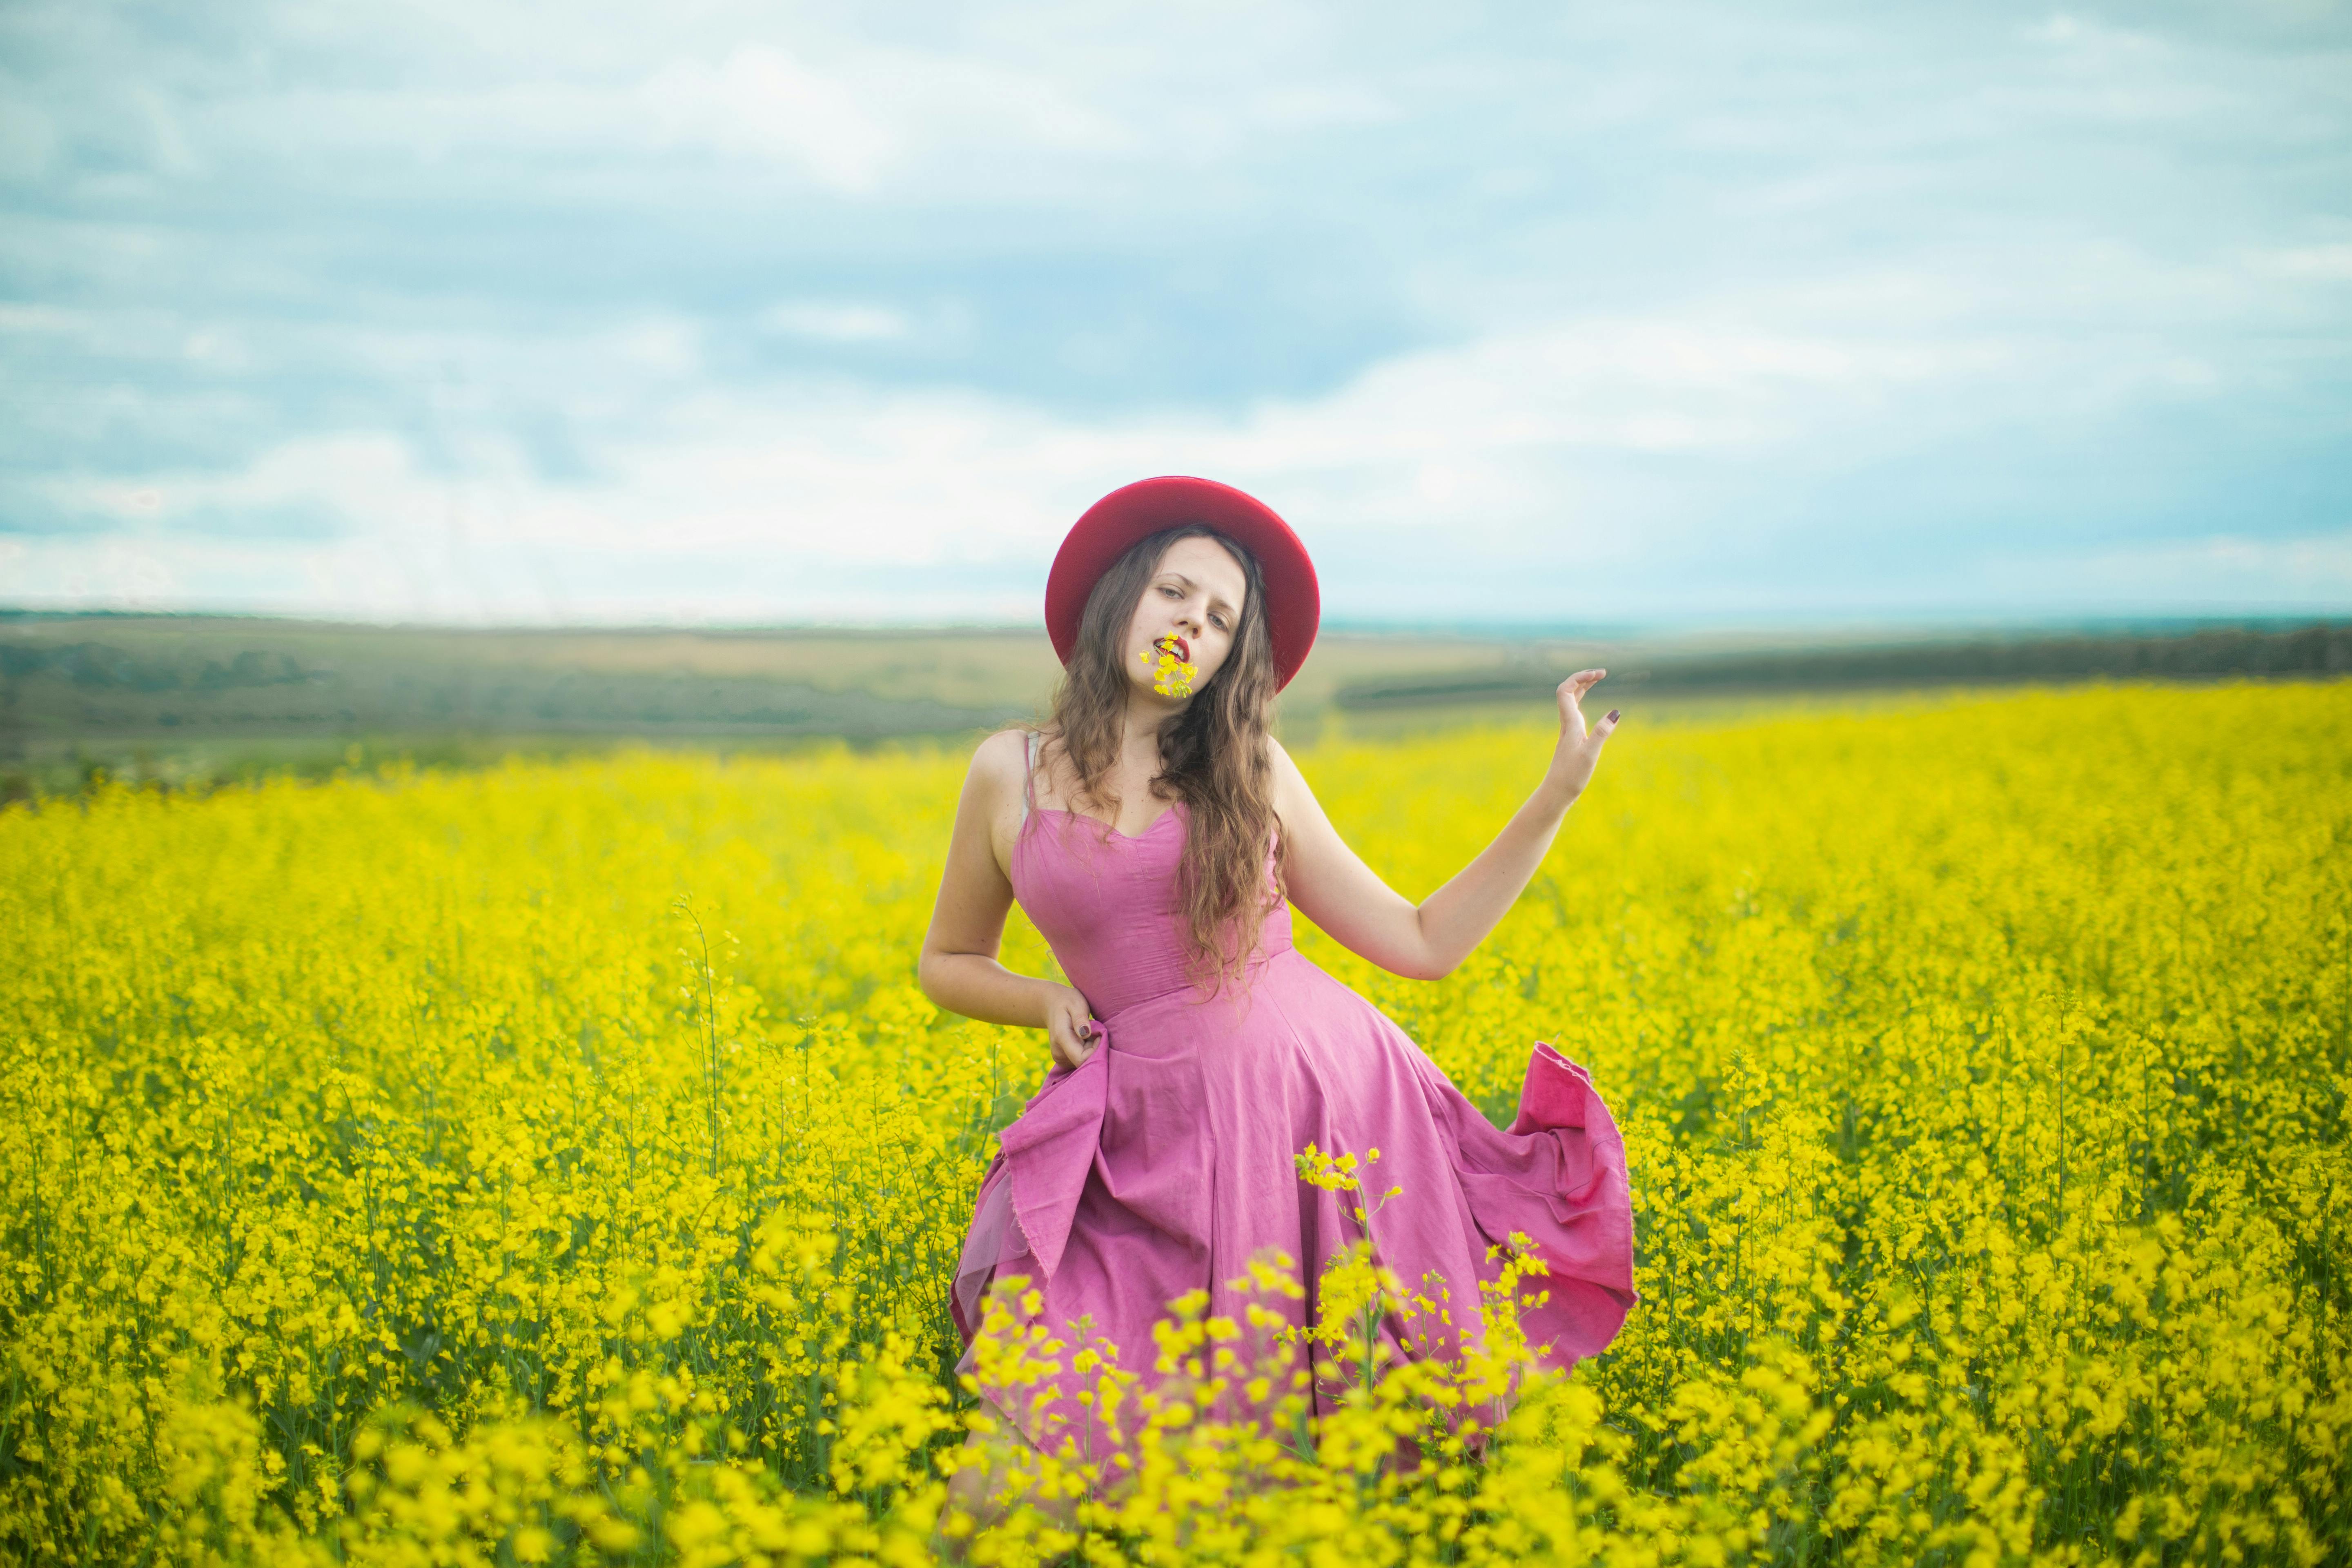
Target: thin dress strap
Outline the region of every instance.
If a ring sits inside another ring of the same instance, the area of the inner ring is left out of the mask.
[[[1025,734],[1025,749],[1026,763],[1024,771],[1022,819],[1024,825],[1034,808],[1034,784],[1039,752],[1039,735],[1033,730]]]

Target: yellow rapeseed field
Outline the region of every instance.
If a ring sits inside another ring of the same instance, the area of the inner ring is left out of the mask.
[[[1097,1474],[1006,1461],[1006,1519],[982,1530],[943,1503],[966,1423],[944,1290],[993,1135],[1043,1077],[1042,1038],[939,1016],[911,984],[963,763],[937,752],[742,762],[660,755],[236,789],[194,800],[121,789],[0,812],[0,1560],[48,1563],[677,1563],[872,1560],[1402,1563],[2344,1563],[2352,1552],[2352,684],[2032,692],[1646,730],[1638,705],[1529,895],[1461,973],[1437,985],[1386,978],[1308,933],[1307,951],[1390,1011],[1490,1113],[1506,1113],[1536,1037],[1587,1065],[1619,1112],[1633,1165],[1642,1302],[1612,1352],[1566,1381],[1528,1378],[1506,1331],[1475,1365],[1365,1368],[1349,1405],[1319,1426],[1227,1417],[1259,1367],[1256,1331],[1174,1302],[1162,1352],[1191,1373],[1151,1396],[1136,1446]],[[1532,727],[1310,749],[1300,760],[1351,842],[1415,896],[1459,868],[1535,781],[1549,737]],[[1022,1339],[999,1314],[994,1364],[1139,1398],[1083,1347]],[[1361,1256],[1339,1264],[1321,1332],[1344,1347],[1396,1289]],[[1360,1151],[1316,1151],[1307,1173],[1344,1184]],[[1016,916],[1010,961],[1049,962]]]

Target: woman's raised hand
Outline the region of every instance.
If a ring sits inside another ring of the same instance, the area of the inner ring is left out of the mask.
[[[1101,1030],[1092,1018],[1089,1002],[1077,990],[1066,985],[1055,985],[1046,1005],[1046,1027],[1050,1050],[1058,1066],[1074,1070],[1089,1058],[1101,1041]]]
[[[1620,716],[1614,708],[1589,730],[1580,710],[1580,700],[1606,674],[1605,669],[1592,668],[1577,672],[1559,684],[1556,693],[1561,719],[1561,733],[1546,781],[1548,787],[1572,798],[1581,794],[1595,769],[1603,745],[1616,727]]]

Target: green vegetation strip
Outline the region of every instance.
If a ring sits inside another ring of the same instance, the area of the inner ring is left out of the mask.
[[[2077,636],[1765,650],[1728,655],[1685,656],[1612,665],[1611,689],[1699,690],[1953,683],[1984,684],[2093,679],[2179,679],[2312,676],[2352,673],[2352,624],[2333,623],[2285,630],[2210,629],[2173,637]],[[1364,682],[1341,686],[1332,700],[1342,710],[1363,710],[1465,701],[1494,701],[1548,697],[1569,670],[1563,667]]]

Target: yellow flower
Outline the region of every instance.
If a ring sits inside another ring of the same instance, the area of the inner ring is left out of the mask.
[[[1155,641],[1150,648],[1139,654],[1139,661],[1153,667],[1154,689],[1160,695],[1180,699],[1191,695],[1198,667],[1179,658],[1180,642],[1172,636],[1164,636]]]

